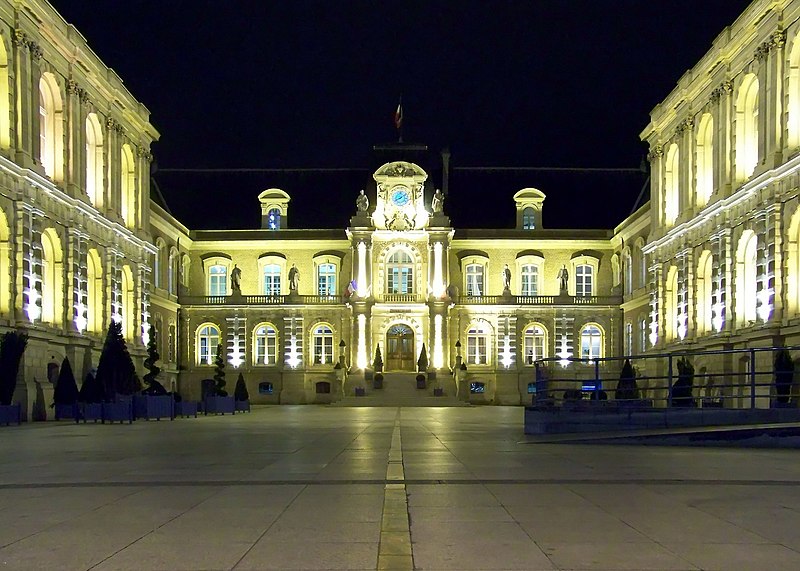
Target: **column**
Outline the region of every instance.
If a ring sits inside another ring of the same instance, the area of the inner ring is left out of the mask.
[[[64,172],[64,186],[70,196],[77,197],[83,196],[85,185],[85,168],[82,168],[85,163],[85,117],[81,105],[80,93],[83,91],[73,79],[67,80],[64,108],[65,150],[66,161]]]
[[[775,251],[776,231],[774,223],[774,211],[777,210],[773,204],[768,210],[758,213],[755,228],[758,238],[757,261],[757,315],[760,321],[767,323],[773,316],[775,293]]]
[[[240,317],[237,313],[232,317],[226,318],[226,331],[227,339],[226,350],[227,362],[235,368],[240,367],[246,360],[245,350],[246,330],[246,318]]]
[[[782,163],[782,156],[784,132],[783,118],[785,114],[783,112],[785,37],[785,31],[776,31],[770,38],[768,42],[769,49],[766,60],[762,65],[765,69],[764,99],[766,108],[765,135],[766,154],[765,155],[767,167],[772,168]],[[759,82],[763,75],[759,72]]]
[[[662,270],[660,262],[654,262],[650,269],[650,280],[648,288],[650,293],[650,328],[649,339],[651,347],[655,347],[658,341],[661,326],[660,323],[661,319],[660,312],[660,301],[662,297],[661,292],[662,288],[661,279]]]
[[[651,166],[651,209],[652,219],[656,222],[659,229],[658,234],[663,233],[664,220],[663,172],[662,174],[663,162],[663,146],[657,143],[651,150],[648,156]]]
[[[34,83],[32,76],[31,61],[27,34],[21,30],[15,30],[12,40],[14,48],[15,111],[16,157],[16,162],[25,168],[34,165],[34,157],[39,157],[34,151],[34,142],[38,150],[38,131],[34,133],[34,111],[38,114],[38,83],[34,94],[32,90]],[[38,73],[36,79],[38,82]]]
[[[497,335],[498,335],[497,344],[498,349],[497,362],[499,365],[506,369],[516,368],[517,347],[516,324],[517,319],[515,314],[501,315],[498,320]]]
[[[106,127],[104,143],[106,151],[106,157],[105,168],[108,178],[105,188],[105,193],[103,204],[106,215],[110,220],[119,220],[121,211],[120,206],[120,162],[121,146],[116,128],[117,124],[113,118],[109,117],[106,121]]]
[[[694,127],[694,116],[689,116],[682,123],[679,129],[683,131],[683,135],[680,139],[680,155],[681,161],[679,185],[680,194],[679,201],[679,211],[677,223],[682,222],[692,216],[696,207],[696,190],[695,186],[696,176],[696,152],[695,145],[696,137]]]
[[[82,333],[86,331],[88,323],[88,282],[87,267],[88,235],[77,228],[68,228],[68,245],[67,249],[70,253],[71,260],[71,295],[73,311],[72,316],[73,327],[77,332]]]
[[[678,273],[678,290],[677,294],[678,312],[678,320],[677,329],[679,338],[683,340],[686,336],[688,332],[688,326],[691,322],[689,313],[691,305],[690,302],[691,281],[690,277],[691,259],[691,250],[687,249],[679,253],[677,261]]]
[[[141,338],[143,345],[148,345],[150,332],[150,299],[151,277],[151,271],[150,267],[143,263],[138,264],[138,285],[140,305]],[[162,335],[162,331],[158,331],[157,334]],[[147,256],[150,253],[145,252]]]
[[[716,91],[718,100],[716,123],[715,146],[719,147],[717,155],[717,170],[716,188],[722,197],[729,196],[732,189],[732,183],[735,178],[733,167],[733,99],[732,95],[733,89],[733,81],[725,81]]]
[[[19,255],[18,266],[21,270],[18,274],[18,291],[22,291],[21,306],[16,309],[22,313],[16,318],[33,323],[40,319],[42,311],[42,253],[40,219],[44,213],[28,204],[19,203],[17,215],[17,228],[19,248]]]
[[[109,292],[110,308],[109,319],[120,323],[122,319],[122,300],[121,281],[122,281],[120,260],[121,254],[113,248],[109,247],[106,252],[106,275],[108,276],[107,291]]]
[[[303,317],[296,315],[292,315],[284,317],[284,365],[294,369],[302,367],[304,363],[303,354],[303,341],[304,337],[303,324]]]
[[[772,319],[778,322],[782,320],[783,310],[785,270],[783,252],[783,235],[781,231],[783,227],[783,213],[781,208],[777,204],[772,204],[767,207],[768,219],[768,244],[770,244],[772,261],[767,270],[772,273],[772,278],[768,285],[772,290],[772,297],[771,302],[773,306]]]

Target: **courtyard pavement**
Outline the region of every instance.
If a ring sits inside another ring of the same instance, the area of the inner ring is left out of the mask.
[[[405,569],[446,570],[670,570],[771,571],[800,569],[800,452],[793,450],[664,447],[544,443],[522,435],[522,407],[441,408],[357,408],[285,406],[256,408],[251,414],[116,424],[36,423],[0,428],[0,563],[2,569],[116,570]]]

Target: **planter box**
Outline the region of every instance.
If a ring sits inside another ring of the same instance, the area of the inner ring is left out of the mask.
[[[436,397],[440,397],[444,396],[444,393],[443,388],[434,388],[433,393],[434,396]]]
[[[178,401],[180,402],[175,402],[174,411],[175,416],[182,416],[184,417],[193,416],[196,418],[198,414],[199,403],[196,401]]]
[[[159,420],[162,418],[167,418],[174,419],[174,398],[170,395],[153,396],[147,395],[135,395],[133,399],[134,407],[134,413],[136,418],[143,418],[148,420],[152,418]]]
[[[7,405],[0,405],[0,425],[9,425],[13,423],[21,424],[21,405],[18,403],[15,404]]]
[[[362,397],[366,396],[366,391],[364,387],[356,387],[355,390],[355,396],[358,397]]]
[[[102,421],[103,417],[102,403],[79,403],[78,408],[78,414],[75,419],[76,424],[81,420],[85,422],[92,420],[93,422]]]
[[[376,379],[374,380],[373,381],[373,388],[376,389],[382,389],[383,387],[383,380]]]
[[[424,380],[417,380],[416,383],[416,388],[419,389],[426,389],[426,381]]]
[[[133,407],[133,401],[127,399],[115,402],[106,402],[102,403],[102,422],[105,423],[107,421],[111,423],[118,422],[123,423],[127,421],[130,425],[134,420]]]
[[[250,404],[249,400],[244,400],[246,401],[235,401],[235,411],[238,412],[250,412]]]
[[[77,419],[79,416],[79,409],[77,403],[71,404],[63,404],[55,403],[54,407],[55,415],[55,420],[70,419]]]
[[[204,402],[204,415],[213,414],[227,414],[225,413],[235,414],[235,401],[233,396],[219,397],[221,396],[207,396]]]

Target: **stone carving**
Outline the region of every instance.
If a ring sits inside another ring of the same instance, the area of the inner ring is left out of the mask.
[[[289,285],[290,292],[297,292],[300,278],[299,274],[299,270],[297,269],[295,264],[293,264],[288,273]]]
[[[231,282],[231,289],[234,294],[241,294],[241,290],[240,286],[241,282],[241,269],[235,264],[230,276]]]
[[[432,210],[434,214],[438,214],[443,212],[443,206],[444,196],[440,189],[436,189],[432,199]]]
[[[365,193],[363,189],[362,189],[356,201],[356,205],[358,213],[366,213],[369,207],[369,200]]]
[[[568,285],[569,273],[567,269],[566,265],[564,265],[561,270],[559,270],[557,277],[559,281],[560,293],[562,295],[566,295],[568,290]]]
[[[506,291],[510,291],[511,281],[511,271],[508,265],[509,264],[505,264],[502,274],[504,288],[504,292]]]
[[[658,144],[651,149],[647,156],[649,162],[651,162],[657,158],[663,157],[663,149],[662,145]]]

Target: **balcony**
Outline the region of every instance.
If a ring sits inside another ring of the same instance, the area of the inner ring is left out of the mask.
[[[181,296],[178,301],[184,306],[238,306],[245,305],[249,306],[316,305],[340,305],[344,304],[342,295],[329,296],[323,295],[244,295],[242,296]]]
[[[460,305],[510,305],[533,306],[572,305],[591,305],[595,306],[604,305],[608,305],[617,306],[622,304],[622,296],[515,296],[460,296],[455,302]]]
[[[378,301],[381,303],[424,303],[426,300],[417,294],[411,293],[384,293]]]

